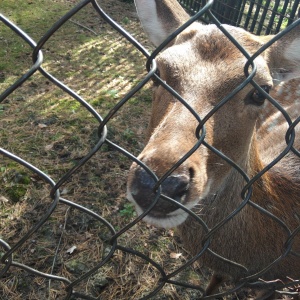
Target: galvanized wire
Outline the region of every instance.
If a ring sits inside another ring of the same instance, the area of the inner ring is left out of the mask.
[[[299,0],[279,0],[273,1],[269,0],[265,1],[259,0],[253,0],[249,1],[245,0],[238,1],[232,0],[215,0],[212,9],[212,11],[221,23],[228,24],[235,26],[241,27],[258,35],[263,34],[274,34],[280,32],[284,27],[293,23],[297,18],[297,11],[300,12],[299,7]],[[193,14],[197,13],[200,8],[204,6],[207,0],[179,0],[180,3],[186,8],[189,13]],[[206,15],[201,19],[206,22],[210,22],[210,19]]]
[[[269,95],[265,93],[253,79],[256,73],[256,67],[253,61],[258,55],[296,26],[300,25],[300,20],[295,22],[285,30],[276,36],[267,44],[252,55],[248,54],[221,24],[215,16],[212,10],[215,0],[210,0],[185,24],[176,31],[165,41],[150,54],[139,42],[106,14],[96,0],[83,0],[53,25],[37,43],[5,16],[0,14],[0,21],[12,30],[12,34],[16,34],[32,47],[32,67],[13,84],[0,95],[0,102],[6,99],[12,92],[16,90],[36,72],[40,72],[45,77],[74,99],[92,115],[98,121],[98,139],[93,149],[76,164],[73,168],[69,170],[56,182],[35,166],[5,149],[0,148],[0,153],[9,159],[23,166],[43,179],[45,185],[49,186],[50,191],[48,195],[52,201],[43,217],[14,245],[9,245],[3,236],[0,240],[2,250],[0,277],[4,277],[13,267],[21,269],[36,276],[65,283],[66,299],[76,298],[87,299],[97,299],[90,295],[80,293],[76,291],[76,286],[89,277],[111,260],[116,250],[138,257],[148,263],[160,273],[160,282],[144,299],[149,299],[155,296],[167,283],[187,288],[192,288],[201,291],[203,295],[202,299],[214,299],[234,292],[244,286],[257,287],[266,286],[275,289],[281,289],[285,286],[280,283],[264,283],[258,280],[264,273],[290,253],[293,241],[299,237],[300,226],[292,232],[284,222],[265,209],[252,202],[252,185],[289,152],[292,151],[300,158],[299,150],[293,147],[295,138],[295,127],[300,123],[300,116],[293,122],[285,110]],[[50,37],[67,21],[88,4],[92,4],[95,10],[110,26],[116,30],[145,57],[145,62],[148,73],[104,118],[89,104],[79,95],[43,69],[43,46]],[[157,73],[156,57],[170,41],[191,24],[204,16],[217,26],[232,42],[248,60],[245,70],[245,80],[234,90],[218,103],[214,109],[203,119],[190,107],[186,100],[161,79]],[[198,123],[196,132],[197,142],[192,149],[188,152],[159,179],[155,173],[133,155],[118,145],[107,139],[107,129],[110,125],[110,121],[123,105],[124,105],[153,78],[182,103],[191,113]],[[286,136],[286,147],[282,153],[252,179],[234,162],[205,141],[205,124],[218,110],[224,106],[241,90],[249,83],[262,92],[271,103],[281,112],[289,126]],[[105,219],[93,211],[60,196],[60,187],[70,179],[72,175],[79,171],[104,144],[107,144],[143,168],[155,181],[157,191],[152,204],[144,213],[118,231]],[[109,242],[111,249],[92,269],[73,281],[67,278],[42,272],[14,260],[14,254],[50,217],[55,210],[59,202],[65,205],[88,215],[107,228],[111,235]],[[241,193],[241,204],[223,220],[210,229],[202,218],[173,199],[161,194],[161,185],[168,176],[200,147],[202,144],[220,157],[243,177],[246,183]],[[123,246],[118,243],[119,237],[143,219],[156,204],[160,197],[176,205],[185,211],[201,225],[206,233],[202,241],[203,245],[202,250],[183,265],[168,275],[162,266],[149,257],[138,251]],[[246,205],[250,205],[280,225],[287,232],[287,239],[280,257],[256,274],[248,274],[246,267],[220,256],[209,248],[213,235],[243,209]],[[203,287],[180,282],[173,278],[194,262],[207,251],[218,258],[244,270],[246,275],[233,287],[217,295],[205,296]],[[289,285],[300,284],[299,278]],[[292,253],[300,258],[300,253]]]

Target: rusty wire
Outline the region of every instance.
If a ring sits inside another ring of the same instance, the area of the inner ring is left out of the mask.
[[[36,72],[40,72],[45,77],[78,102],[99,122],[98,133],[98,141],[91,151],[76,165],[71,169],[56,182],[46,174],[33,165],[5,149],[0,148],[0,153],[9,159],[14,161],[23,166],[44,180],[45,185],[49,185],[52,202],[49,206],[46,214],[14,245],[10,245],[5,241],[5,237],[0,239],[1,250],[2,254],[1,261],[0,278],[4,276],[13,266],[40,277],[65,283],[67,295],[65,299],[77,298],[86,299],[96,299],[89,295],[76,292],[76,287],[79,283],[93,274],[108,262],[117,250],[136,256],[151,264],[160,274],[160,284],[142,299],[150,299],[155,295],[168,283],[186,288],[196,289],[204,293],[203,287],[191,285],[174,280],[174,276],[190,265],[207,251],[218,256],[209,249],[210,242],[215,232],[237,214],[246,205],[251,205],[278,223],[287,233],[287,239],[281,256],[266,268],[255,274],[248,274],[235,286],[222,293],[212,296],[203,296],[203,299],[213,299],[232,293],[244,286],[258,287],[263,286],[270,286],[275,289],[281,289],[286,286],[276,282],[266,283],[258,280],[265,272],[291,252],[291,248],[294,238],[299,238],[300,226],[292,232],[288,228],[285,223],[266,210],[251,201],[252,189],[252,184],[291,150],[300,158],[300,152],[293,147],[295,136],[294,129],[300,121],[300,116],[293,122],[283,108],[269,95],[264,93],[268,99],[284,116],[289,126],[286,136],[286,149],[271,163],[252,179],[237,165],[217,149],[206,143],[205,138],[205,124],[210,117],[223,106],[237,93],[249,83],[263,92],[253,79],[256,69],[254,62],[255,57],[300,23],[299,19],[275,37],[252,56],[246,52],[221,24],[211,11],[214,0],[207,1],[206,5],[185,24],[177,30],[163,43],[150,54],[141,44],[106,14],[96,0],[83,0],[54,24],[36,44],[28,35],[4,16],[0,14],[0,21],[10,28],[12,32],[20,37],[31,46],[33,63],[31,69],[0,95],[0,102],[7,98],[11,93],[17,89]],[[50,37],[68,20],[88,4],[92,4],[95,10],[108,24],[122,35],[145,56],[145,62],[148,73],[104,118],[89,104],[76,93],[43,69],[43,46]],[[245,81],[223,99],[219,103],[202,121],[196,113],[181,96],[163,81],[156,72],[157,68],[155,58],[171,40],[192,23],[205,16],[222,31],[243,54],[248,60],[245,70]],[[158,179],[152,170],[145,165],[132,154],[107,139],[107,128],[111,119],[120,108],[151,79],[155,79],[187,108],[197,120],[199,124],[195,134],[198,140],[194,147],[167,172],[162,178]],[[89,160],[106,143],[146,170],[156,182],[157,192],[152,205],[141,215],[118,231],[105,219],[91,210],[60,197],[60,187]],[[111,249],[99,263],[86,273],[72,282],[67,278],[41,272],[28,266],[15,261],[13,255],[50,217],[59,202],[89,215],[108,229],[111,234],[110,243]],[[242,175],[246,183],[242,192],[242,203],[226,218],[210,230],[200,217],[174,200],[161,194],[160,185],[168,175],[197,150],[200,145],[204,145],[223,159]],[[142,219],[154,206],[160,197],[171,202],[189,213],[204,229],[207,234],[204,238],[202,251],[176,270],[169,274],[166,273],[163,267],[145,255],[137,251],[118,244],[118,238]],[[221,257],[218,258],[224,260],[247,271],[245,267]],[[291,285],[300,284],[300,279],[294,281]],[[300,252],[292,254],[300,256]]]

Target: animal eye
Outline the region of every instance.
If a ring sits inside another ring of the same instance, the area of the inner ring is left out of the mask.
[[[264,104],[266,97],[262,92],[258,90],[253,90],[249,95],[248,100],[250,104],[253,104],[257,106],[260,106]],[[261,87],[268,95],[270,91],[270,86],[266,85],[261,86]]]

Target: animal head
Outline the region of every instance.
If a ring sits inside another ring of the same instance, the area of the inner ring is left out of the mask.
[[[185,220],[188,215],[174,203],[179,202],[188,208],[192,208],[209,194],[216,193],[226,182],[232,167],[212,151],[211,147],[218,149],[247,172],[254,163],[260,164],[256,143],[256,123],[266,108],[266,99],[276,83],[300,77],[300,27],[296,27],[254,58],[254,64],[247,64],[247,55],[252,56],[267,42],[272,39],[272,36],[258,37],[240,28],[224,25],[225,30],[246,50],[247,54],[241,52],[235,44],[215,25],[205,25],[197,22],[192,24],[183,31],[155,58],[161,82],[154,82],[153,101],[147,144],[138,158],[160,178],[193,148],[197,147],[196,151],[183,161],[162,183],[160,192],[156,186],[156,181],[152,175],[136,162],[131,167],[128,182],[128,197],[136,206],[138,212],[143,213],[152,205],[158,191],[176,201],[169,201],[163,195],[144,219],[149,222],[158,226],[169,227],[177,226]],[[189,17],[176,0],[135,0],[137,11],[145,31],[155,46],[159,46],[170,34],[187,21]],[[183,98],[196,114],[191,113],[187,106],[166,89],[163,82],[170,86]],[[205,137],[202,143],[198,143],[197,128],[204,119]],[[252,81],[241,86],[249,74],[254,74]],[[224,99],[228,102],[219,109],[214,111]]]

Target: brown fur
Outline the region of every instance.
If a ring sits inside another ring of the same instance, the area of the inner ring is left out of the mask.
[[[211,267],[218,274],[229,276],[234,281],[238,281],[242,278],[252,275],[266,267],[284,253],[284,245],[289,235],[281,225],[249,204],[245,208],[213,235],[210,248],[218,254],[246,267],[248,271],[224,262],[210,254],[205,254],[200,262]],[[299,171],[291,173],[289,169],[283,169],[275,167],[254,184],[252,201],[273,214],[287,225],[292,232],[300,225],[300,209],[298,200],[300,191]],[[231,175],[233,183],[228,182],[225,189],[212,199],[205,199],[205,204],[202,203],[201,208],[197,209],[197,213],[206,221],[210,228],[214,226],[235,209],[241,201],[241,197],[236,197],[244,185],[242,178],[234,170]],[[179,227],[179,232],[186,248],[194,255],[200,252],[202,248],[202,241],[205,234],[198,222],[189,217],[185,223]],[[288,276],[297,279],[300,275],[300,259],[290,253],[267,273],[262,277],[267,280],[273,280],[279,278],[284,280]],[[300,239],[298,234],[293,243],[292,251],[300,253]],[[240,186],[235,193],[238,181]]]

